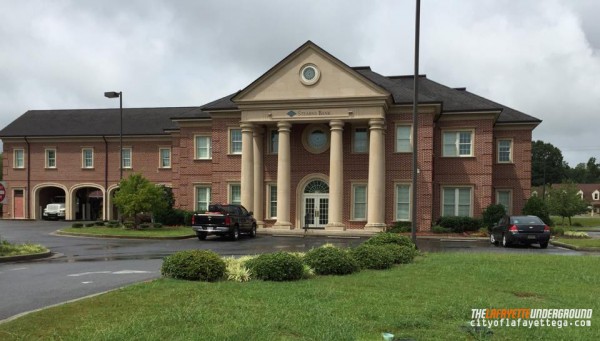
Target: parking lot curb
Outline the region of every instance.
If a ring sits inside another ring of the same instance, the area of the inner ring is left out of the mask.
[[[600,248],[590,247],[581,247],[573,245],[560,242],[552,241],[551,239],[550,244],[551,244],[555,246],[558,246],[578,251],[598,252],[600,252]]]
[[[40,259],[45,258],[52,256],[52,253],[49,251],[45,252],[25,255],[7,256],[0,256],[0,263],[19,261],[32,260]]]
[[[66,232],[59,230],[52,233],[54,235],[76,237],[92,238],[107,239],[120,239],[151,240],[179,240],[183,239],[196,238],[195,233],[194,235],[180,236],[167,237],[133,236],[126,236],[104,235],[100,235],[82,234],[76,233]]]

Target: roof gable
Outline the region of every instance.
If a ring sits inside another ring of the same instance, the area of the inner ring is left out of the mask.
[[[371,81],[313,43],[308,41],[281,61],[268,71],[232,98],[232,102],[239,103],[269,101],[287,101],[346,98],[357,97],[361,98],[372,97],[386,98],[390,95],[388,91]],[[317,67],[320,73],[319,81],[312,85],[306,85],[301,82],[300,74],[302,67],[307,64],[311,64]]]

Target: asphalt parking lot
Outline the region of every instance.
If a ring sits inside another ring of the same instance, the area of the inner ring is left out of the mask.
[[[278,237],[267,235],[260,235],[256,238],[243,238],[236,242],[216,238],[200,241],[195,238],[180,240],[146,240],[108,239],[60,236],[52,233],[71,224],[63,222],[29,221],[0,221],[0,236],[12,243],[37,243],[48,247],[53,253],[52,258],[22,262],[0,263],[0,291],[3,297],[0,307],[0,320],[28,311],[95,294],[127,285],[160,277],[160,269],[162,258],[177,251],[191,249],[210,249],[224,256],[237,256],[278,251],[288,251],[303,252],[327,243],[343,247],[354,246],[363,242],[365,238],[289,237]],[[476,252],[553,254],[571,256],[579,256],[588,254],[550,245],[547,249],[540,249],[537,245],[528,247],[520,246],[505,248],[492,246],[487,240],[472,240],[450,239],[442,238],[420,238],[417,243],[420,250],[427,252]]]

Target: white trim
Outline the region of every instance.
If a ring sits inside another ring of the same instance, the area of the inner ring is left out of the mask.
[[[412,187],[411,183],[403,182],[395,182],[394,185],[394,221],[412,221],[412,206],[413,202],[412,193]],[[408,218],[406,219],[398,219],[398,187],[400,186],[406,186],[408,187],[409,195],[409,199],[408,206],[409,204],[408,214]]]
[[[366,126],[355,126],[352,128],[351,141],[351,153],[356,154],[368,154],[369,150],[369,128]],[[366,134],[366,149],[363,151],[357,151],[355,147],[356,145],[356,131],[360,129],[364,129]]]
[[[228,154],[231,155],[241,155],[242,153],[242,129],[239,127],[229,127],[228,130]],[[240,149],[238,152],[234,152],[232,146],[234,141],[232,139],[232,130],[236,130],[240,132],[240,142],[239,140],[240,145]]]
[[[273,132],[277,135],[277,147],[279,147],[279,133],[277,128],[270,128],[268,129],[267,140],[267,153],[270,155],[278,155],[278,150],[276,151],[273,150],[272,138]]]
[[[441,132],[441,151],[442,157],[474,157],[475,155],[474,151],[475,147],[475,129],[448,128],[444,128]],[[460,133],[464,133],[462,132],[467,132],[471,134],[470,149],[470,154],[466,155],[460,155]],[[444,142],[444,135],[448,133],[454,133],[455,137],[454,142],[456,155],[445,155]]]
[[[14,148],[13,151],[13,169],[25,169],[25,157],[24,148]],[[15,152],[20,151],[22,156],[22,165],[19,167],[15,166],[17,165],[17,153]]]
[[[211,160],[212,158],[212,135],[209,133],[206,133],[202,134],[195,134],[194,137],[194,160]],[[208,157],[206,157],[200,158],[198,154],[198,148],[197,144],[199,136],[200,137],[207,138],[208,140]]]
[[[94,169],[94,148],[92,147],[82,147],[81,150],[82,159],[82,163],[81,165],[82,169]],[[86,167],[85,160],[85,151],[87,150],[91,150],[91,165],[90,167]]]
[[[511,215],[513,211],[513,191],[512,189],[504,188],[499,188],[495,190],[495,194],[496,192],[495,199],[496,204],[501,204],[499,199],[501,191],[502,192],[508,192],[509,197],[508,200],[508,207],[505,207],[508,215]]]
[[[123,152],[122,154],[123,158],[121,158],[121,165],[122,169],[132,169],[133,167],[133,154],[132,147],[124,147],[123,146],[122,151],[129,150],[129,165],[128,167],[124,166],[124,160],[125,160],[124,156],[125,156]]]
[[[171,169],[172,167],[172,148],[170,147],[160,147],[159,145],[159,168],[162,169]],[[169,154],[169,162],[168,166],[163,166],[163,162],[162,151],[164,150],[168,150]]]
[[[459,198],[459,191],[456,191],[456,189],[464,188],[468,188],[470,191],[470,199],[469,216],[473,218],[474,194],[474,185],[446,185],[441,187],[440,196],[441,196],[440,201],[440,214],[442,217],[446,216],[444,210],[444,193],[446,189],[450,188],[455,189],[455,204],[454,211],[452,216],[456,216],[458,212]]]
[[[12,205],[12,210],[11,214],[13,219],[27,219],[27,212],[26,210],[28,197],[27,199],[27,193],[23,187],[14,187],[16,188],[12,188],[12,201],[11,199]],[[15,203],[15,192],[20,190],[23,194],[23,216],[18,218],[15,215],[16,208]]]
[[[514,143],[512,138],[499,138],[498,140],[497,138],[496,149],[496,161],[497,163],[508,164],[513,163],[513,147]],[[507,161],[501,161],[500,158],[500,143],[503,141],[507,141],[510,143],[509,148],[509,160]]]
[[[600,200],[600,192],[599,190],[595,190],[592,194],[592,198],[595,202],[596,201]]]
[[[274,186],[275,190],[275,194],[277,193],[276,188],[277,190],[277,183],[275,182],[268,182],[266,185],[266,193],[265,197],[267,198],[266,203],[266,209],[265,216],[264,214],[266,220],[276,220],[277,218],[277,206],[275,206],[275,215],[271,215],[271,194],[272,194],[271,190]],[[275,204],[277,203],[277,199],[276,197]]]
[[[397,123],[395,124],[394,133],[394,152],[397,153],[412,153],[413,151],[413,133],[412,124],[408,123]],[[409,129],[409,151],[399,151],[398,148],[398,128],[400,128],[401,127],[408,127]]]
[[[71,220],[71,213],[68,209],[70,203],[70,199],[68,194],[69,192],[68,188],[64,185],[57,183],[49,182],[42,183],[35,185],[32,189],[32,193],[33,195],[32,200],[33,202],[31,206],[34,208],[31,213],[32,213],[32,219],[39,219],[42,217],[38,217],[39,196],[39,190],[50,187],[60,188],[64,191],[65,199],[65,209],[66,207],[65,216],[65,220]]]
[[[198,207],[198,199],[197,195],[199,187],[200,188],[208,188],[208,194],[207,209],[205,210],[208,210],[208,206],[210,205],[210,201],[212,200],[212,186],[209,184],[194,184],[193,189],[193,200],[194,198],[193,206],[193,210],[199,212]]]
[[[44,151],[45,159],[45,168],[48,169],[56,169],[57,167],[57,152],[56,147],[48,147],[50,148],[45,148],[45,153]],[[48,152],[49,152],[52,151],[54,152],[54,166],[50,166],[49,163],[50,158],[49,157]]]
[[[230,182],[232,183],[228,183],[228,188],[227,203],[230,204],[235,204],[233,201],[233,195],[232,191],[234,186],[238,186],[240,189],[240,196],[239,200],[240,200],[237,204],[239,204],[241,205],[241,183],[239,182]]]
[[[351,203],[350,221],[358,221],[362,222],[367,221],[368,215],[368,181],[357,181],[355,182],[351,182]],[[365,212],[364,210],[365,216],[363,217],[355,217],[355,207],[356,203],[355,194],[355,189],[358,187],[365,187]]]
[[[330,148],[331,139],[330,134],[330,130],[325,124],[317,123],[315,124],[310,124],[304,128],[302,135],[302,143],[305,149],[309,152],[313,154],[320,154],[326,151]],[[311,134],[318,130],[322,131],[326,138],[326,142],[321,148],[316,148],[310,145],[309,140]]]

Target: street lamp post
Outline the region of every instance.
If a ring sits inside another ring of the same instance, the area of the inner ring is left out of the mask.
[[[416,244],[416,233],[418,229],[418,209],[417,204],[418,200],[418,192],[417,188],[419,171],[418,166],[418,113],[419,65],[419,49],[420,27],[420,0],[416,0],[415,36],[414,61],[414,83],[413,104],[412,129],[413,137],[412,174],[412,207],[411,214],[412,220],[411,235],[412,241]]]
[[[120,171],[120,175],[119,179],[121,180],[123,177],[123,122],[123,113],[122,96],[122,92],[117,92],[111,91],[113,92],[106,92],[105,91],[104,96],[108,98],[117,98],[118,96],[120,103],[120,130],[119,134],[120,146],[120,163],[119,167]]]

